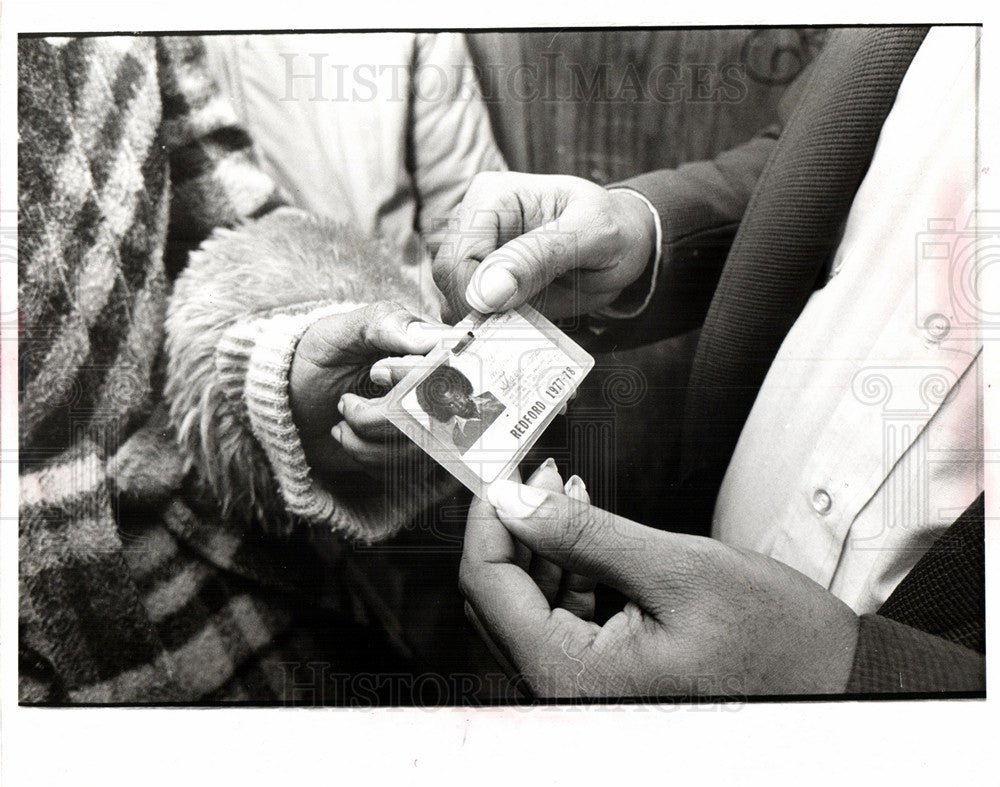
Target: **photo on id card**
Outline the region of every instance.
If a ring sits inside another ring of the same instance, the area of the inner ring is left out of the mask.
[[[486,487],[495,480],[507,479],[595,364],[591,356],[533,308],[524,306],[504,313],[488,315],[473,313],[457,324],[447,339],[428,355],[426,364],[411,372],[390,393],[386,402],[388,419],[477,495],[484,496]]]

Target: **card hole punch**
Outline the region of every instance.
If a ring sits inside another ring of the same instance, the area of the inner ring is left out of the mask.
[[[464,337],[457,342],[451,350],[452,355],[459,355],[467,349],[475,338],[473,331],[468,331]]]

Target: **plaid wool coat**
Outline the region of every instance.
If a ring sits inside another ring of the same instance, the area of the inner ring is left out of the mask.
[[[369,577],[351,561],[321,560],[302,538],[268,539],[256,530],[223,522],[217,504],[188,477],[161,402],[163,321],[170,281],[209,231],[264,215],[282,203],[275,186],[250,160],[249,142],[205,71],[202,44],[194,38],[92,37],[62,41],[23,37],[19,43],[19,192],[18,257],[20,313],[20,700],[29,703],[199,702],[220,700],[341,702],[336,676],[364,669],[399,670],[408,663],[400,639],[373,621]]]

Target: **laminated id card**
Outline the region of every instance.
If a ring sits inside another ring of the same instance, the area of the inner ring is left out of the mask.
[[[495,480],[507,479],[593,367],[594,359],[535,309],[526,305],[505,313],[485,315],[474,312],[461,321],[427,357],[427,364],[411,371],[386,397],[386,413],[390,421],[478,496],[485,497],[485,488]]]

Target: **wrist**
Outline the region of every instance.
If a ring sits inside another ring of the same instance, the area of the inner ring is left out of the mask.
[[[360,469],[331,435],[331,428],[342,419],[336,407],[337,395],[332,389],[334,375],[313,361],[319,351],[309,345],[322,342],[322,338],[313,331],[314,326],[310,326],[300,339],[296,347],[289,373],[288,396],[292,419],[309,468],[319,474],[327,474],[347,469]]]
[[[839,694],[844,692],[849,681],[859,634],[860,620],[851,608],[838,599],[826,594],[825,609],[813,609],[810,617],[811,625],[794,648],[798,653],[797,666],[790,669],[790,674],[782,679],[782,687],[770,686],[765,693]]]
[[[601,316],[619,319],[626,319],[637,317],[651,301],[661,259],[662,228],[659,215],[652,203],[640,193],[628,188],[613,188],[608,191],[616,201],[625,218],[623,223],[628,229],[626,233],[626,256],[622,263],[625,273],[621,278],[625,283],[615,300],[600,312]]]
[[[619,212],[623,219],[622,223],[625,228],[625,241],[627,245],[622,261],[624,269],[623,279],[626,287],[636,281],[649,267],[655,257],[657,230],[654,213],[651,209],[647,200],[632,189],[609,189],[609,193],[615,202]]]
[[[310,396],[319,375],[315,364],[310,359],[310,353],[305,351],[310,342],[310,325],[299,339],[295,346],[288,374],[288,399],[294,425],[304,442],[313,436],[318,415],[329,418],[330,413],[316,407],[315,396]],[[330,420],[329,426],[332,427],[334,421]],[[332,409],[333,414],[337,415],[336,410]]]

